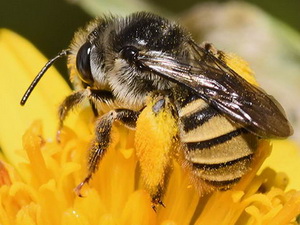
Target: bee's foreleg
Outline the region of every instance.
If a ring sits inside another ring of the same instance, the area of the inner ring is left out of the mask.
[[[119,121],[127,127],[131,128],[135,128],[136,124],[136,121],[138,117],[140,112],[135,111],[126,109],[117,109],[111,111],[99,118],[99,119],[96,123],[95,135],[96,135],[95,139],[92,143],[92,145],[89,151],[88,166],[88,173],[84,180],[74,189],[77,195],[81,196],[80,191],[82,187],[85,183],[88,183],[91,178],[93,174],[97,169],[99,164],[105,153],[108,148],[111,141],[111,134],[112,126],[115,121]]]
[[[63,125],[63,123],[70,110],[71,110],[85,99],[87,92],[86,94],[86,90],[79,90],[81,91],[77,91],[66,97],[62,103],[60,105],[58,111],[59,120],[59,124],[58,131],[59,131],[62,129]]]
[[[66,97],[59,107],[58,111],[59,123],[57,134],[57,140],[60,141],[60,136],[61,130],[63,126],[64,121],[70,111],[79,104],[85,99],[87,98],[92,102],[96,101],[101,102],[105,102],[111,100],[114,98],[110,92],[106,91],[99,90],[95,90],[88,88],[85,89],[77,91]]]

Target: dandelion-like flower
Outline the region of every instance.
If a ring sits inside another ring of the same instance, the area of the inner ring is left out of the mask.
[[[144,225],[149,224],[175,225],[194,224],[203,225],[260,224],[271,225],[297,224],[296,218],[300,211],[300,196],[299,185],[298,173],[300,165],[299,149],[289,140],[271,141],[261,141],[251,169],[234,188],[227,191],[218,191],[201,197],[183,170],[175,161],[164,199],[165,208],[160,206],[156,213],[151,207],[151,200],[140,179],[134,143],[134,133],[119,125],[113,126],[112,143],[99,168],[90,183],[83,188],[82,193],[84,197],[78,197],[73,190],[86,174],[86,154],[92,135],[92,113],[87,109],[80,111],[76,116],[68,120],[61,134],[61,142],[57,143],[55,139],[56,122],[55,109],[61,99],[70,92],[67,86],[53,69],[47,77],[48,81],[42,81],[40,87],[31,98],[27,109],[20,109],[18,105],[20,97],[35,73],[36,66],[43,59],[29,43],[10,31],[0,30],[1,63],[0,67],[1,79],[1,132],[0,141],[2,152],[0,159],[0,225],[24,225],[41,224],[45,225],[66,224],[128,224]]]

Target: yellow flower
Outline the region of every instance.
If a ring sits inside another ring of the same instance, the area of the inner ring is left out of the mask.
[[[0,225],[31,225],[35,224],[48,225],[124,224],[137,225],[149,224],[174,225],[194,224],[203,225],[259,224],[272,225],[297,224],[295,220],[300,211],[300,192],[292,189],[299,189],[298,171],[300,171],[299,148],[288,140],[280,141],[261,141],[255,161],[250,172],[231,191],[217,192],[201,197],[197,193],[180,167],[175,162],[164,200],[165,208],[160,207],[156,213],[152,210],[149,195],[140,183],[134,146],[134,133],[116,124],[113,129],[113,141],[92,181],[82,189],[84,197],[80,198],[72,191],[85,175],[86,169],[86,150],[92,137],[91,126],[92,113],[87,108],[69,120],[62,133],[61,144],[54,140],[57,121],[55,111],[58,104],[70,90],[54,69],[50,70],[33,94],[25,108],[21,108],[18,104],[23,92],[45,60],[26,40],[7,30],[1,30],[0,35],[1,113],[0,145],[3,153],[0,157]],[[271,150],[273,144],[273,154],[265,161]],[[25,133],[25,127],[29,127]]]

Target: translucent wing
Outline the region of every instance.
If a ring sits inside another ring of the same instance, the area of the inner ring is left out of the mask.
[[[163,53],[154,51],[142,54],[142,52],[138,58],[140,65],[150,70],[160,76],[187,87],[193,91],[211,105],[216,108],[232,120],[245,126],[250,131],[262,137],[287,137],[293,133],[291,126],[285,116],[283,109],[273,97],[267,94],[262,90],[252,85],[227,66],[224,62],[217,58],[210,52],[192,42],[189,42],[191,48],[193,59],[187,60],[181,60]]]

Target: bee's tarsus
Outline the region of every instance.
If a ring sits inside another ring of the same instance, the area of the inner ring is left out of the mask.
[[[156,214],[157,212],[157,205],[152,204],[152,209],[153,209]]]
[[[63,128],[59,128],[57,131],[56,135],[56,139],[57,143],[61,143],[61,136],[62,130],[61,129]]]
[[[78,185],[77,186],[74,190],[75,194],[79,197],[84,197],[81,192],[82,187],[86,184],[89,183],[90,180],[92,176],[91,175],[90,173],[82,182]]]
[[[156,197],[155,197],[153,198],[152,199],[152,208],[156,213],[157,211],[157,209],[159,205],[163,207],[163,208],[167,208],[166,207],[160,198]]]
[[[83,197],[83,195],[81,193],[82,186],[84,185],[83,182],[79,184],[74,190],[75,194],[79,197]]]
[[[159,203],[163,208],[167,208],[166,207],[162,201],[160,199]]]

